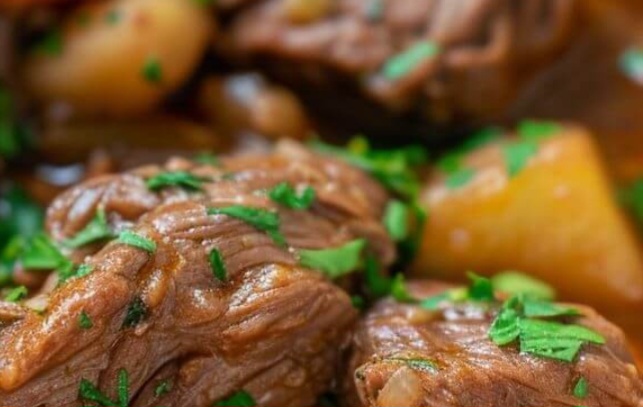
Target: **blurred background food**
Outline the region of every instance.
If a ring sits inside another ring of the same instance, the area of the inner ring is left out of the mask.
[[[83,180],[180,155],[211,161],[212,154],[260,151],[284,137],[304,142],[318,138],[343,145],[355,134],[365,135],[377,154],[360,138],[348,145],[355,162],[390,182],[428,213],[418,253],[409,269],[412,275],[462,282],[469,269],[489,276],[509,270],[527,274],[551,284],[561,299],[591,304],[623,327],[637,347],[643,343],[640,315],[643,309],[643,5],[638,0],[438,0],[99,0],[0,0],[0,286],[39,286],[45,277],[14,269],[16,241],[30,237],[42,229],[43,209],[58,193]],[[417,164],[385,149],[420,144],[428,151],[429,162],[414,166],[412,178],[420,180],[416,188],[406,188],[407,164]]]

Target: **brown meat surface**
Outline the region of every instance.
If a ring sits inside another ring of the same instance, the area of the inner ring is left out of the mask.
[[[576,406],[599,407],[643,407],[643,386],[622,332],[591,309],[575,306],[585,316],[578,322],[599,332],[606,338],[606,345],[585,347],[577,361],[573,363],[560,362],[519,353],[515,347],[498,347],[488,339],[488,330],[494,314],[474,305],[452,305],[435,312],[421,309],[417,306],[401,304],[391,300],[383,300],[371,310],[359,324],[353,341],[354,351],[350,364],[350,375],[345,382],[349,406],[392,407],[391,400],[406,399],[405,407],[565,407]],[[413,293],[421,297],[432,295],[444,289],[443,285],[419,281],[412,284]],[[589,382],[589,395],[582,400],[573,396],[573,388],[581,376]],[[429,369],[420,364],[413,365],[409,360],[427,361],[435,365],[435,369]]]
[[[318,85],[316,94],[338,85],[334,81],[339,77],[343,92],[350,88],[345,82],[350,82],[370,98],[396,113],[409,113],[441,124],[462,119],[480,121],[498,118],[520,90],[520,86],[556,57],[570,41],[578,15],[575,0],[337,0],[331,10],[310,22],[292,22],[286,11],[287,1],[279,0],[251,1],[233,20],[225,38],[220,43],[225,54],[242,61],[248,60],[265,64],[270,60],[274,72],[284,80],[291,81],[296,78],[306,85]],[[406,74],[394,79],[384,77],[383,68],[388,61],[422,41],[430,41],[440,48],[438,55],[420,61]],[[352,107],[354,120],[378,120],[373,116],[359,118]],[[332,97],[337,101],[337,92]]]
[[[220,167],[198,165],[186,160],[174,160],[164,168],[152,167],[90,181],[65,193],[50,207],[47,223],[52,236],[59,242],[83,229],[99,207],[104,208],[114,230],[130,229],[157,243],[154,254],[116,241],[71,253],[72,258],[93,268],[92,274],[67,281],[47,295],[48,308],[40,314],[22,306],[0,302],[0,406],[23,407],[93,405],[77,399],[81,377],[97,385],[108,397],[115,399],[118,372],[125,368],[129,376],[130,407],[155,406],[208,406],[242,389],[251,393],[261,406],[309,406],[331,386],[338,358],[348,345],[348,335],[357,315],[347,294],[318,272],[299,266],[296,248],[331,248],[363,236],[384,264],[392,262],[394,249],[379,221],[386,194],[364,174],[334,160],[317,157],[298,146],[282,146],[272,155],[223,159]],[[207,208],[228,206],[233,203],[278,211],[287,247],[279,246],[265,233],[240,220],[223,215],[207,215]],[[179,168],[210,177],[202,192],[188,192],[174,187],[155,194],[147,190],[143,180],[159,171]],[[303,211],[288,210],[268,199],[264,191],[282,181],[313,186],[318,192],[313,208]],[[226,264],[228,278],[225,282],[215,279],[207,257],[213,247],[219,250]],[[130,324],[125,319],[135,303],[143,309],[141,320]],[[155,395],[156,386],[166,379],[172,384],[168,394]],[[94,327],[83,330],[78,323],[83,311],[91,318]]]

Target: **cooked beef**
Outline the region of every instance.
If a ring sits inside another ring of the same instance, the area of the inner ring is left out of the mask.
[[[374,181],[358,171],[332,159],[320,158],[296,146],[282,146],[272,155],[222,159],[219,168],[177,159],[163,168],[151,167],[87,182],[61,196],[49,209],[48,224],[52,236],[60,243],[85,227],[100,207],[115,230],[129,229],[157,244],[153,253],[115,240],[71,253],[75,260],[91,267],[92,273],[66,281],[48,294],[46,310],[42,313],[0,302],[0,406],[22,407],[92,405],[79,399],[79,383],[86,378],[112,399],[117,399],[117,378],[124,368],[129,377],[129,406],[207,406],[242,389],[252,394],[261,406],[308,406],[331,385],[336,362],[348,343],[348,334],[357,316],[347,294],[320,273],[300,266],[295,249],[332,248],[362,236],[384,264],[391,263],[395,250],[379,222],[386,195]],[[272,237],[239,219],[223,215],[207,215],[207,209],[225,207],[235,203],[277,211],[288,247],[275,243]],[[283,181],[314,186],[317,197],[310,210],[292,211],[271,201],[263,191]],[[208,178],[201,192],[188,192],[174,186],[156,194],[147,190],[144,180],[162,171],[180,169]],[[226,280],[215,279],[209,255],[214,247],[219,251],[227,269]],[[81,315],[86,315],[94,325],[86,330],[80,326]],[[170,392],[156,391],[159,384],[168,380]]]
[[[516,347],[499,347],[487,338],[493,313],[475,305],[451,305],[438,312],[428,311],[414,305],[404,305],[391,300],[383,300],[360,323],[354,338],[354,351],[349,372],[355,376],[348,377],[345,384],[350,400],[346,405],[353,406],[393,407],[396,400],[406,400],[404,407],[562,407],[566,406],[611,407],[643,407],[643,386],[622,332],[591,309],[584,307],[576,307],[585,316],[578,322],[599,332],[606,338],[606,345],[586,346],[575,363],[560,362],[519,353]],[[411,286],[415,295],[422,297],[432,295],[445,287],[429,282],[417,282]],[[573,390],[580,377],[586,378],[589,385],[589,394],[582,400],[574,397]]]
[[[413,112],[413,117],[422,117],[438,123],[497,119],[519,90],[520,86],[560,53],[569,42],[577,15],[574,0],[339,0],[326,12],[309,22],[292,21],[287,8],[296,1],[266,0],[252,2],[233,19],[226,39],[219,41],[224,53],[241,61],[267,63],[281,79],[291,81],[295,77],[304,84],[317,89],[306,88],[304,96],[317,97],[332,88],[333,107],[338,112],[336,87],[338,78],[345,92],[347,80],[367,95],[398,114]],[[359,113],[352,104],[346,115],[354,120],[377,121],[377,117],[367,111]],[[411,56],[396,58],[410,50]],[[438,49],[433,49],[426,44],[434,44]]]

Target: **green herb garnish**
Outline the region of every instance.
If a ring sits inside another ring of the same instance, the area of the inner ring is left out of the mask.
[[[383,223],[392,239],[397,242],[401,241],[407,238],[409,234],[409,219],[410,215],[408,206],[402,202],[397,200],[391,200],[387,206],[384,215]]]
[[[58,56],[62,54],[63,50],[63,37],[61,31],[56,29],[50,31],[36,44],[34,49],[38,53],[43,54],[47,56]]]
[[[361,137],[356,137],[350,141],[346,148],[335,147],[316,140],[310,144],[313,149],[323,154],[338,158],[369,173],[387,188],[405,198],[415,198],[420,190],[420,181],[415,170],[427,162],[427,153],[421,146],[411,146],[403,149],[391,150],[376,150],[371,148],[367,140]]]
[[[89,329],[93,327],[93,322],[89,316],[85,311],[82,311],[79,317],[78,323],[80,328],[85,330]]]
[[[163,395],[168,394],[172,389],[172,384],[169,380],[165,380],[161,382],[155,387],[154,393],[155,397],[159,397]]]
[[[413,71],[421,64],[436,56],[440,51],[440,47],[435,43],[427,41],[420,41],[395,56],[386,62],[383,68],[382,73],[385,78],[389,80],[396,80],[402,78]]]
[[[639,227],[643,227],[643,178],[637,179],[627,186],[619,191],[619,200],[630,212],[637,223]]]
[[[365,259],[365,275],[364,275],[369,292],[376,297],[382,297],[387,295],[391,292],[392,280],[386,276],[382,274],[380,265],[377,258],[373,254],[368,254]]]
[[[90,401],[97,403],[101,406],[108,407],[128,407],[129,403],[129,380],[127,371],[123,369],[118,370],[117,386],[118,400],[114,401],[112,400],[98,389],[93,383],[85,379],[81,379],[79,390],[79,398],[83,400]]]
[[[417,299],[412,296],[409,291],[405,281],[404,275],[400,273],[396,275],[393,279],[391,287],[391,294],[396,301],[403,303],[412,303],[417,302]]]
[[[366,304],[364,298],[358,295],[353,295],[355,296],[351,296],[351,300],[352,306],[358,310],[362,310],[364,309]]]
[[[122,326],[124,328],[130,328],[136,326],[146,318],[148,311],[147,305],[145,303],[140,297],[135,297],[133,301],[129,305]]]
[[[208,209],[207,213],[210,215],[226,215],[243,221],[259,230],[266,232],[279,246],[285,246],[286,242],[285,238],[280,231],[280,221],[277,213],[265,209],[249,207],[242,205],[235,205],[226,207]]]
[[[219,159],[215,154],[205,151],[199,153],[193,157],[193,161],[205,165],[218,166],[222,165]]]
[[[471,168],[461,168],[447,175],[445,182],[446,187],[450,189],[457,189],[462,187],[466,185],[474,178],[475,174],[475,170]]]
[[[157,246],[154,241],[136,233],[128,230],[121,232],[117,240],[120,243],[128,245],[136,248],[141,249],[149,253],[155,253]]]
[[[163,77],[163,73],[161,64],[158,58],[152,56],[147,58],[143,67],[141,73],[143,77],[148,83],[155,84],[161,84]]]
[[[64,244],[68,247],[72,248],[76,248],[98,241],[108,239],[114,237],[107,221],[106,214],[103,208],[100,208],[92,220],[87,224],[85,228],[76,234],[73,238],[66,240]]]
[[[535,121],[524,121],[519,123],[517,131],[518,135],[518,141],[503,146],[503,151],[507,172],[510,177],[514,177],[525,168],[529,161],[538,151],[540,141],[544,139],[552,136],[561,131],[561,126],[555,122]]]
[[[214,248],[210,252],[209,257],[209,261],[213,274],[219,281],[223,282],[227,281],[227,270],[220,251]]]
[[[26,269],[35,270],[54,270],[65,266],[71,262],[65,257],[47,235],[43,233],[39,233],[27,242],[27,244],[23,251],[21,259],[23,265]]]
[[[555,290],[547,284],[528,275],[516,272],[503,272],[492,277],[492,281],[494,289],[506,294],[513,295],[523,294],[529,297],[544,300],[552,300],[555,298],[556,294]]]
[[[562,131],[562,128],[560,124],[555,122],[543,121],[525,120],[518,123],[517,129],[518,137],[524,141],[539,141],[550,137]]]
[[[589,384],[587,380],[583,377],[580,377],[576,383],[573,390],[573,394],[576,398],[583,399],[587,397],[589,392]]]
[[[337,248],[314,250],[300,250],[299,253],[300,264],[308,268],[322,272],[330,278],[335,279],[355,271],[361,266],[362,252],[366,245],[365,239],[357,239]]]
[[[620,59],[620,67],[624,74],[635,81],[642,83],[643,81],[643,49],[639,48],[632,47],[623,53]]]
[[[494,301],[495,298],[493,285],[490,279],[480,276],[472,272],[468,272],[467,275],[471,282],[468,291],[468,299],[474,301],[489,302]]]
[[[576,310],[550,303],[546,306],[544,301],[531,299],[523,296],[514,296],[507,300],[489,330],[489,338],[500,347],[518,341],[521,352],[547,358],[571,362],[576,358],[583,345],[589,343],[604,344],[605,340],[600,334],[588,328],[578,325],[562,323],[543,319],[548,318],[578,316],[579,314]]]
[[[24,286],[19,286],[10,290],[6,295],[4,299],[5,301],[10,302],[18,302],[24,298],[28,295],[28,291],[26,287]]]
[[[316,196],[315,191],[312,187],[306,186],[298,195],[297,191],[286,182],[282,182],[270,190],[268,194],[271,200],[288,208],[298,210],[304,210],[310,208],[314,201]]]
[[[213,407],[253,407],[257,405],[253,397],[247,392],[242,390],[237,392],[231,396],[223,400],[221,400],[212,404]]]
[[[151,190],[156,191],[169,187],[179,187],[191,191],[201,191],[203,183],[209,181],[209,179],[204,177],[199,177],[186,171],[169,171],[167,172],[162,172],[148,179],[146,182],[147,187]]]

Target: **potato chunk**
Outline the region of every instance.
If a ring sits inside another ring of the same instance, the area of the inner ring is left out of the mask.
[[[592,304],[608,311],[643,303],[643,262],[634,234],[618,207],[601,161],[590,136],[578,127],[561,127],[561,133],[540,141],[537,151],[527,159],[526,165],[512,177],[508,175],[506,157],[503,148],[508,142],[495,143],[474,151],[463,158],[463,164],[474,171],[470,181],[456,187],[449,185],[445,173],[434,174],[422,194],[421,201],[430,214],[424,233],[424,241],[414,268],[414,274],[453,279],[461,278],[468,269],[487,275],[507,269],[521,270],[554,285],[562,298]]]
[[[75,112],[85,116],[131,116],[151,110],[167,95],[183,83],[196,67],[210,40],[214,23],[207,9],[194,1],[176,0],[112,0],[105,3],[91,3],[82,5],[68,16],[62,27],[53,30],[51,35],[56,35],[57,49],[34,49],[25,62],[25,75],[30,92],[43,103],[62,102],[71,106]]]

